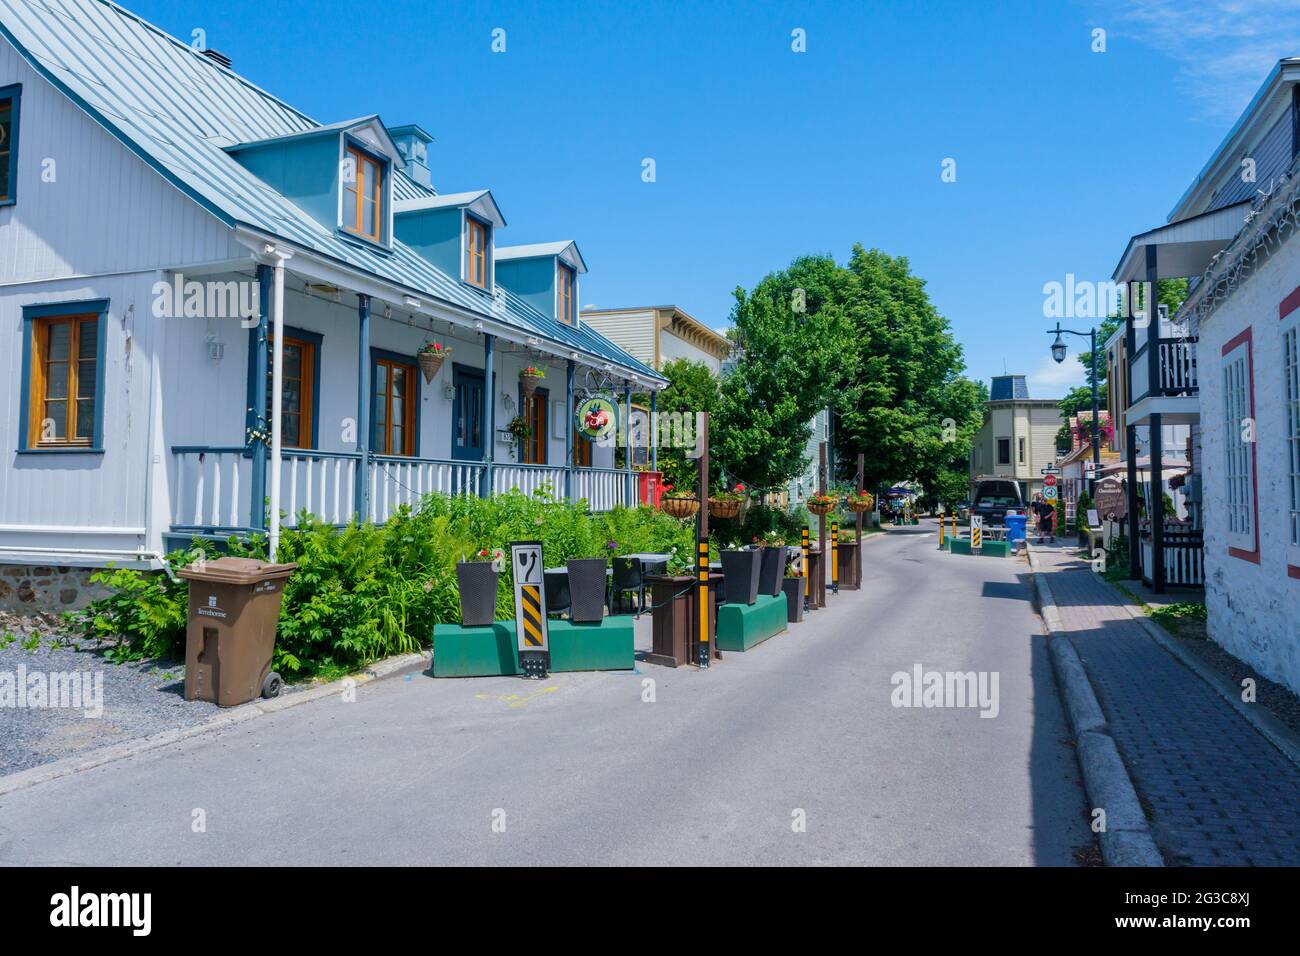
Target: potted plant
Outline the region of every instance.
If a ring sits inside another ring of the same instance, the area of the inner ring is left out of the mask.
[[[864,513],[873,510],[874,504],[874,496],[870,493],[865,491],[861,493],[851,493],[846,496],[845,502],[847,509],[856,514]]]
[[[709,512],[712,517],[723,519],[732,519],[738,516],[746,496],[744,484],[738,484],[730,491],[722,490],[710,493],[709,500]]]
[[[837,500],[834,496],[827,494],[817,494],[810,497],[806,500],[806,505],[809,511],[816,515],[823,516],[831,511],[836,505]]]
[[[755,537],[755,544],[761,556],[759,594],[775,596],[781,593],[786,554],[784,539],[775,533],[769,533],[761,538]]]
[[[433,341],[426,341],[417,353],[417,360],[426,383],[430,385],[446,359],[451,353],[451,349]]]
[[[751,605],[755,603],[759,590],[762,552],[750,549],[734,549],[721,551],[722,568],[724,577],[724,591],[727,603],[736,604]]]
[[[787,622],[796,623],[803,621],[804,605],[804,578],[794,573],[793,566],[789,566],[786,571],[785,577],[782,581],[782,589],[787,601]]]
[[[538,383],[545,378],[545,373],[544,369],[533,366],[524,367],[520,372],[519,380],[524,395],[528,397],[533,395],[538,387]]]
[[[533,430],[527,419],[520,415],[516,415],[506,425],[506,431],[512,438],[511,451],[514,456],[519,445],[532,437]]]
[[[461,624],[466,627],[490,626],[495,619],[499,574],[504,565],[504,552],[500,549],[493,550],[481,549],[472,560],[458,561],[456,568],[461,610]]]
[[[688,491],[677,491],[670,485],[665,485],[663,489],[663,495],[661,499],[661,509],[673,518],[684,519],[694,516],[699,508],[699,500],[694,494]]]

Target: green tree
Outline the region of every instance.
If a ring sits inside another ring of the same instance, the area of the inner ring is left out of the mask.
[[[852,378],[855,358],[851,345],[852,328],[844,315],[842,286],[851,280],[830,256],[806,256],[795,260],[787,270],[769,274],[748,293],[737,287],[731,336],[738,349],[735,369],[722,380],[720,404],[711,436],[711,448],[730,480],[745,482],[754,490],[780,489],[806,467],[805,450],[814,414],[832,403],[841,384]]]
[[[843,475],[853,473],[857,453],[864,453],[866,486],[873,487],[885,482],[913,478],[927,488],[939,485],[941,472],[966,473],[971,439],[981,424],[987,390],[962,376],[964,364],[961,348],[951,333],[950,325],[929,300],[924,280],[912,274],[908,260],[855,244],[846,271],[850,275],[839,286],[852,331],[848,345],[854,353],[853,374],[836,397],[840,414],[835,434],[837,457]]]
[[[660,415],[675,413],[692,416],[697,412],[716,413],[721,397],[719,379],[705,363],[684,359],[676,359],[665,364],[660,371],[671,383],[658,396],[656,406]],[[679,490],[687,490],[693,487],[698,473],[696,462],[686,457],[686,449],[660,445],[657,457],[659,468],[663,474],[665,483]]]

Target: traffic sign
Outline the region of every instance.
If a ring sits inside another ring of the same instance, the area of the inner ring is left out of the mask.
[[[1053,485],[1049,485],[1044,488],[1043,494],[1045,500],[1054,501],[1057,496],[1057,488]]]
[[[1059,473],[1059,469],[1054,464],[1050,464],[1041,469],[1040,473],[1044,476]]]
[[[1044,485],[1049,488],[1054,487],[1057,483],[1057,476],[1054,474],[1049,474],[1044,477]]]
[[[515,613],[520,664],[526,678],[545,679],[549,666],[549,654],[542,551],[542,544],[538,541],[512,543],[510,547],[514,582]]]
[[[983,521],[982,516],[976,515],[970,515],[970,531],[971,539],[970,546],[972,550],[977,550],[982,549],[982,541]]]

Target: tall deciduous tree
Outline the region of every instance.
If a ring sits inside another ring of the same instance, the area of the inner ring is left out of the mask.
[[[682,358],[667,362],[660,371],[671,383],[658,395],[656,406],[660,416],[676,413],[686,416],[693,416],[698,412],[716,413],[720,400],[720,387],[717,375],[704,363]],[[657,454],[658,465],[666,483],[681,491],[693,489],[697,474],[697,462],[686,457],[687,449],[661,444]],[[694,438],[693,429],[686,428],[682,430],[683,437]]]

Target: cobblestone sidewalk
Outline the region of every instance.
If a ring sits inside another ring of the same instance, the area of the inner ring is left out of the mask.
[[[1061,620],[1084,664],[1117,745],[1147,813],[1154,837],[1168,865],[1300,865],[1300,769],[1245,721],[1216,691],[1152,640],[1083,561],[1063,549],[1036,549],[1041,574],[1046,574]]]

